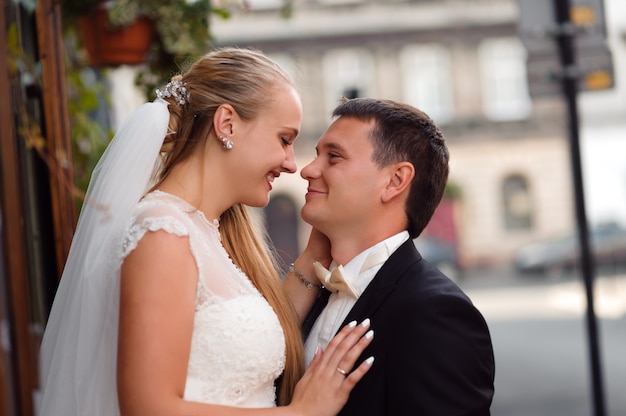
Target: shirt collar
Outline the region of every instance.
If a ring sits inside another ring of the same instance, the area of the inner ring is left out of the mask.
[[[383,264],[397,248],[410,238],[408,231],[405,230],[386,239],[363,251],[356,256],[345,265],[343,267],[345,276],[353,285],[355,289],[359,294],[364,291]],[[362,267],[370,253],[374,254],[380,251],[386,251],[386,257],[382,263],[363,272],[363,276],[360,276]],[[332,270],[338,266],[333,259],[330,269]]]

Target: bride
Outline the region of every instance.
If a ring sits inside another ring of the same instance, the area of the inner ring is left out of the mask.
[[[116,134],[94,171],[41,346],[42,400],[39,407],[43,416],[152,415],[231,415],[248,414],[331,415],[339,412],[353,387],[371,367],[373,358],[355,364],[356,359],[373,338],[367,322],[350,324],[341,330],[325,351],[319,350],[305,373],[300,325],[303,305],[292,305],[278,277],[263,236],[256,232],[244,206],[262,207],[267,204],[273,181],[283,173],[295,173],[293,145],[299,132],[302,115],[301,101],[286,72],[258,51],[226,47],[207,54],[157,92],[158,99],[139,108]],[[293,282],[312,271],[312,260],[329,257],[314,237],[299,259],[299,276],[289,275],[291,299],[309,299],[313,296],[309,282],[296,294]]]

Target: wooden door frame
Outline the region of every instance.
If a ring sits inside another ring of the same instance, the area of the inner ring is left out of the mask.
[[[23,178],[26,172],[20,162],[21,140],[16,106],[21,87],[16,86],[9,71],[6,24],[11,17],[11,7],[19,7],[9,2],[4,2],[0,8],[0,69],[0,107],[8,110],[0,112],[0,226],[4,262],[2,271],[6,281],[7,322],[11,349],[7,354],[12,361],[12,378],[7,381],[5,373],[0,373],[0,403],[2,413],[9,411],[21,416],[33,416],[35,411],[33,395],[39,386],[38,369],[39,340],[33,330],[32,302],[36,301],[30,294],[34,283],[29,271],[29,250],[33,247],[26,229],[28,213],[38,207],[28,206],[23,194]],[[71,186],[73,174],[65,82],[65,72],[59,0],[37,0],[33,27],[21,26],[20,30],[36,34],[37,50],[33,59],[42,65],[41,94],[42,112],[33,119],[38,120],[46,145],[46,151],[52,162],[48,182],[54,245],[57,270],[50,271],[48,278],[54,279],[53,286],[57,285],[69,249],[75,225],[75,212]],[[13,391],[16,397],[7,397],[9,391]],[[4,352],[0,350],[1,358],[6,358]],[[39,305],[47,310],[50,305]]]
[[[68,106],[67,102],[66,73],[64,58],[60,0],[37,0],[37,25],[38,43],[42,65],[44,114],[45,130],[49,153],[56,162],[56,172],[50,176],[50,183],[54,224],[55,243],[59,280],[71,244],[76,222],[75,202],[72,194],[73,178],[73,170]]]
[[[25,305],[28,305],[26,243],[23,227],[24,212],[22,202],[20,186],[20,169],[14,113],[9,111],[0,113],[0,156],[1,160],[0,167],[0,205],[2,213],[2,232],[7,290],[7,299],[9,314],[7,321],[12,357],[14,363],[13,380],[7,380],[2,384],[12,385],[17,397],[13,398],[5,398],[3,402],[14,401],[16,410],[26,415],[33,415],[32,393],[34,386],[32,360],[33,352],[28,331],[30,319]],[[3,108],[13,109],[12,93],[11,88],[12,84],[9,73],[5,69],[0,82],[0,101]],[[0,37],[0,64],[0,68],[8,68],[6,29],[3,25]],[[6,22],[5,7],[0,9],[0,22]]]

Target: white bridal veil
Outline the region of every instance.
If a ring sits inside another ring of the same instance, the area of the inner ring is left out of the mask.
[[[120,128],[94,169],[67,260],[44,334],[41,350],[41,376],[42,394],[39,406],[41,416],[107,416],[119,414],[115,381],[119,306],[119,278],[122,235],[134,206],[147,190],[169,124],[169,114],[166,101],[158,99],[154,102],[143,104]]]

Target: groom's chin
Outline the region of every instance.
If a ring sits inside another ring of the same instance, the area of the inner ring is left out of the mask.
[[[305,203],[301,210],[301,217],[303,221],[314,227],[316,227],[319,225],[317,220],[316,219],[315,211],[309,202]]]

